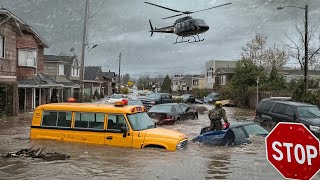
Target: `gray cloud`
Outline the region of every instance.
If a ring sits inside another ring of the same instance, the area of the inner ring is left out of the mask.
[[[213,0],[201,0],[195,1],[191,0],[179,1],[166,0],[150,1],[179,10],[197,10],[232,1],[232,5],[192,15],[195,18],[204,19],[210,27],[209,31],[201,36],[206,40],[202,43],[173,45],[176,36],[171,34],[155,34],[150,38],[148,19],[152,20],[154,26],[159,27],[171,25],[175,19],[162,20],[161,18],[175,13],[145,4],[141,1],[134,0],[107,0],[100,12],[95,16],[89,19],[88,43],[100,44],[96,48],[87,53],[86,60],[86,65],[101,65],[107,70],[118,71],[118,53],[122,51],[122,72],[134,74],[145,73],[153,74],[170,73],[199,73],[203,70],[204,64],[207,60],[218,59],[233,60],[239,58],[241,47],[257,33],[264,33],[269,37],[270,43],[279,43],[279,39],[284,39],[284,32],[296,37],[293,25],[302,23],[304,16],[303,10],[288,8],[280,11],[275,8],[281,5],[303,6],[307,3],[310,7],[310,24],[317,24],[320,14],[320,1],[316,0]],[[46,54],[57,54],[61,52],[68,53],[70,48],[74,47],[80,56],[83,24],[84,0],[3,0],[0,4],[7,8],[38,30],[50,43],[51,47],[45,50]],[[90,0],[90,12],[91,16],[102,5],[103,0]]]

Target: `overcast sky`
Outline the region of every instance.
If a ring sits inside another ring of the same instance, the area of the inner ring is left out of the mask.
[[[93,18],[89,18],[88,31],[88,43],[99,44],[96,48],[86,52],[85,65],[101,65],[104,70],[118,71],[118,55],[122,51],[122,73],[128,73],[133,75],[146,74],[154,75],[170,73],[198,74],[204,71],[204,63],[209,60],[232,60],[239,59],[242,47],[258,32],[267,35],[270,44],[276,43],[280,44],[280,40],[285,40],[284,33],[294,37],[298,36],[294,30],[295,23],[303,26],[304,10],[292,8],[288,8],[281,10],[275,10],[279,5],[303,6],[309,4],[309,24],[318,26],[320,17],[320,0],[189,0],[148,0],[153,3],[184,11],[194,11],[229,2],[234,4],[194,14],[191,17],[203,19],[210,27],[209,31],[200,36],[206,40],[199,43],[193,43],[173,44],[177,35],[171,34],[155,34],[150,38],[148,18],[152,21],[154,27],[160,27],[172,25],[176,18],[164,20],[160,18],[176,14],[174,12],[148,5],[139,0],[90,0],[90,16],[96,14]],[[80,58],[85,0],[1,0],[0,5],[8,9],[32,26],[50,43],[51,47],[45,50],[45,54],[54,54],[65,53],[71,56],[70,48],[74,47],[76,53]]]

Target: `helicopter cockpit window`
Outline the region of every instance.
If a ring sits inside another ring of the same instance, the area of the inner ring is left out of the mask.
[[[185,27],[185,22],[183,22],[182,25],[182,27]]]
[[[177,28],[181,28],[181,24],[179,23],[177,26]]]
[[[189,26],[189,22],[185,22],[186,27]]]

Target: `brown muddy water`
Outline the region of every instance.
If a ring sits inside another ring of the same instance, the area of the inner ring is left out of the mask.
[[[187,149],[181,151],[171,152],[160,149],[139,149],[121,148],[99,145],[94,145],[78,143],[70,143],[42,140],[30,141],[29,134],[32,114],[26,114],[13,118],[4,118],[0,120],[0,154],[4,153],[32,147],[36,148],[45,147],[46,152],[57,152],[69,154],[72,157],[68,160],[52,161],[44,161],[40,159],[23,158],[7,159],[0,158],[0,179],[100,179],[148,179],[152,180],[156,179],[164,180],[227,179],[283,179],[279,173],[267,162],[265,155],[264,139],[260,137],[256,137],[252,138],[253,144],[245,145],[237,147],[209,147],[202,145],[190,143]],[[167,128],[178,130],[187,134],[190,140],[198,135],[201,128],[208,125],[209,121],[206,114],[199,116],[199,120],[188,120]],[[240,112],[239,118],[235,117],[236,108],[226,108],[228,117],[232,121],[237,119],[246,119],[251,117],[243,117]],[[318,174],[314,179],[320,179]]]

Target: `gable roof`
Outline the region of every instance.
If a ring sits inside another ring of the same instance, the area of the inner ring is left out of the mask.
[[[46,48],[50,47],[50,45],[36,30],[21,19],[15,15],[10,11],[9,10],[4,8],[0,8],[0,15],[4,15],[8,17],[7,21],[12,19],[18,23],[21,28],[21,30],[24,30],[31,33],[35,35],[36,39],[39,41],[42,46]]]
[[[101,73],[101,67],[99,66],[86,66],[85,69],[84,80],[96,81],[96,77]]]
[[[107,79],[111,79],[115,77],[116,77],[116,73],[114,72],[109,72],[111,71],[107,72],[102,72],[102,76]]]

